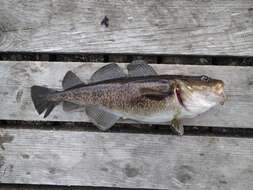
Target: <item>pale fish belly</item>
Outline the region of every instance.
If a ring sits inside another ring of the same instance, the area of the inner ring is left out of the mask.
[[[215,106],[217,104],[214,102],[209,101],[204,97],[202,96],[197,93],[193,93],[191,97],[192,98],[187,99],[184,103],[184,104],[187,109],[183,108],[182,107],[181,112],[180,114],[181,118],[193,118],[207,111],[211,108]]]
[[[167,111],[158,112],[160,113],[155,113],[147,115],[141,115],[128,113],[124,113],[117,111],[110,111],[113,113],[119,116],[123,119],[129,119],[146,123],[166,123],[171,121],[174,117],[176,113],[173,111],[165,110]]]
[[[169,122],[174,118],[175,114],[175,112],[171,111],[165,111],[167,112],[163,112],[152,114],[148,116],[134,115],[136,116],[132,115],[127,116],[128,118],[139,121],[147,123],[164,123]]]

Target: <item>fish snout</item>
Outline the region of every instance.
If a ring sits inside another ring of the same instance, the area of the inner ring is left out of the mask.
[[[218,93],[222,93],[224,90],[224,85],[223,81],[219,81],[213,86],[213,90],[217,92]]]
[[[222,105],[224,105],[224,104],[226,100],[226,96],[224,92],[224,85],[223,81],[218,81],[220,82],[216,83],[215,87],[214,85],[213,88],[214,92],[217,94],[219,99],[219,103]]]
[[[225,94],[224,91],[218,94],[219,98],[219,101],[220,105],[224,105],[224,104],[226,100],[227,99]]]

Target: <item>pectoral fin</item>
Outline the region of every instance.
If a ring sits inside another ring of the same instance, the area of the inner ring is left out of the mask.
[[[144,61],[142,60],[137,60],[127,65],[128,72],[128,76],[131,77],[144,76],[157,75],[156,71],[149,65]]]
[[[168,96],[168,94],[167,93],[152,89],[146,88],[142,88],[141,90],[140,88],[141,95],[147,98],[152,100],[156,100],[158,101],[162,100]]]
[[[97,126],[100,130],[105,131],[112,127],[120,118],[120,117],[105,110],[104,109],[94,105],[90,105],[86,107],[86,113],[90,119],[93,124]]]
[[[148,87],[140,88],[140,93],[141,95],[153,100],[158,100],[158,101],[163,99],[169,96],[173,93],[170,88],[169,84],[165,85],[161,85],[150,87]]]
[[[175,134],[182,136],[184,133],[184,128],[180,120],[176,119],[175,117],[171,122],[171,126],[174,131],[175,132],[177,133]]]

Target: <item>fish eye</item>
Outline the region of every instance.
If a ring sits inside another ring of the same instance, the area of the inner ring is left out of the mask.
[[[202,75],[200,79],[201,79],[201,81],[209,82],[209,77],[205,75]]]

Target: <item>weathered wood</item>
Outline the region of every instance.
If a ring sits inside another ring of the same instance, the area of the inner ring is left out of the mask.
[[[1,138],[6,140],[2,142],[1,158],[0,181],[4,183],[39,184],[68,185],[102,186],[107,187],[142,188],[159,189],[190,189],[194,190],[207,189],[217,190],[220,189],[234,189],[247,190],[251,188],[253,184],[252,178],[253,172],[253,139],[243,138],[208,137],[188,136],[180,137],[176,136],[137,134],[115,133],[103,133],[64,131],[59,131],[7,129],[1,129]]]
[[[161,54],[236,55],[247,55],[252,56],[253,52],[253,0],[209,0],[205,1],[199,0],[162,0],[158,1],[154,0],[128,0],[124,1],[112,0],[97,0],[93,1],[85,0],[76,0],[72,1],[66,0],[46,0],[42,1],[38,0],[31,1],[19,0],[6,0],[1,2],[0,11],[0,51],[43,52],[71,52],[128,53]],[[101,25],[101,22],[106,15],[109,20],[109,26]]]
[[[84,80],[90,79],[91,74],[106,63],[83,63],[77,62],[73,63],[63,62],[10,62],[2,61],[0,64],[0,119],[7,120],[38,120],[61,121],[88,121],[87,116],[82,112],[64,112],[61,105],[56,107],[47,119],[43,119],[43,117],[38,115],[33,106],[30,96],[30,88],[33,84],[47,86],[51,88],[57,88],[61,89],[61,81],[68,70],[73,70],[78,76]],[[205,74],[211,77],[222,79],[225,83],[225,92],[228,96],[228,100],[224,106],[218,106],[194,119],[189,119],[184,121],[185,125],[211,126],[234,127],[240,127],[253,128],[253,101],[252,103],[253,95],[253,67],[214,66],[182,65],[172,65],[154,64],[153,66],[159,74],[173,74],[196,75],[201,75]],[[125,64],[121,63],[120,65],[125,68]]]
[[[119,190],[119,188],[109,187],[96,187],[78,186],[65,186],[43,185],[39,185],[21,184],[1,184],[0,186],[0,190]],[[134,188],[130,188],[132,189],[126,188],[120,188],[120,190],[144,190],[146,189]]]

